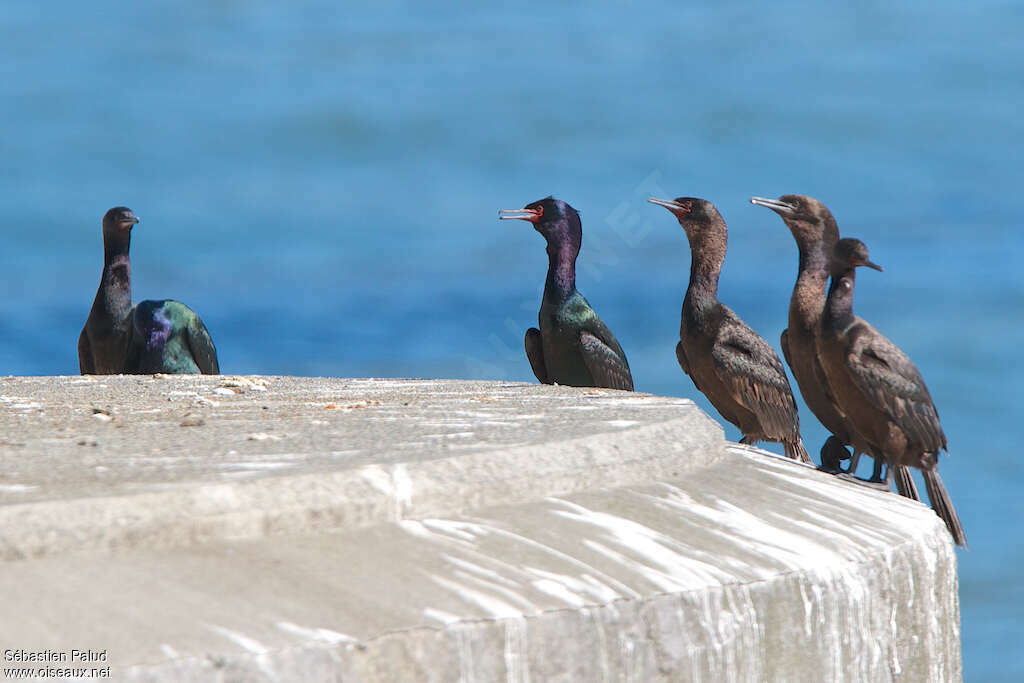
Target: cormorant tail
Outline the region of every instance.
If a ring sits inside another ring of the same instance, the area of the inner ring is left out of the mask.
[[[923,473],[927,490],[932,507],[936,513],[945,523],[957,545],[966,549],[968,547],[964,531],[951,499],[936,469],[924,469]]]
[[[814,464],[801,441],[791,442],[783,442],[785,455],[790,458],[806,464]]]
[[[916,501],[920,501],[920,497],[910,469],[905,466],[897,466],[895,469],[895,482],[897,491],[901,496],[909,498]]]

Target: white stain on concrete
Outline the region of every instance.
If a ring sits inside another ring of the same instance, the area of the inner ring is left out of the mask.
[[[400,463],[393,466],[392,478],[395,497],[402,512],[409,510],[412,504],[413,487],[413,483],[405,464]]]
[[[442,623],[446,625],[458,622],[463,618],[460,616],[438,609],[428,607],[423,610],[423,616],[428,619],[434,620]]]
[[[39,488],[38,486],[17,484],[0,484],[0,493],[23,493],[35,490]]]
[[[351,450],[346,450],[330,451],[326,454],[332,457],[347,457],[357,455],[361,453],[361,451],[357,449],[349,449]]]
[[[312,628],[299,626],[291,622],[284,621],[277,623],[277,627],[284,632],[309,640],[335,644],[343,642],[356,642],[356,639],[346,634],[324,628]]]
[[[252,654],[257,655],[254,659],[261,671],[265,674],[272,680],[276,680],[279,677],[270,662],[269,649],[265,646],[254,639],[243,634],[217,625],[207,624],[206,627],[210,630],[221,635]]]
[[[516,587],[520,585],[517,581],[505,577],[499,572],[461,558],[448,554],[443,554],[441,557],[453,565],[469,573],[474,574],[484,578],[503,585],[507,587]]]
[[[616,591],[618,595],[633,598],[638,598],[642,595],[626,583],[618,580],[608,574],[605,574],[595,567],[585,562],[574,555],[564,552],[526,536],[494,526],[488,528],[488,532],[499,538],[539,551],[559,561],[567,563],[569,566],[578,568],[582,576],[594,576],[601,577],[599,583],[609,586],[610,590]]]
[[[276,441],[283,440],[281,436],[263,432],[258,432],[247,435],[247,440],[252,441]]]
[[[274,470],[294,466],[296,463],[280,462],[240,462],[236,463],[226,463],[219,465],[220,468],[231,471],[243,471]]]
[[[393,487],[391,478],[387,471],[381,466],[377,465],[368,465],[359,469],[359,473],[367,482],[371,487],[380,492],[389,495],[393,495]]]
[[[559,598],[571,605],[581,606],[589,602],[596,603],[607,603],[625,596],[621,592],[617,591],[605,582],[600,581],[588,573],[573,575],[562,574],[534,567],[522,567],[529,576],[536,577],[531,583],[537,589]]]
[[[529,673],[528,644],[528,621],[524,618],[508,619],[504,622],[505,630],[505,639],[503,657],[506,667],[506,683],[529,683],[530,679]]]
[[[411,509],[414,486],[405,464],[399,463],[389,468],[378,465],[369,465],[359,468],[359,473],[370,486],[381,493],[393,499],[395,504],[395,518],[399,518]]]
[[[467,541],[474,541],[480,536],[488,534],[488,529],[483,525],[476,523],[453,520],[434,519],[425,519],[420,522],[424,527],[432,531]]]
[[[596,398],[602,408],[610,405],[619,406],[627,406],[631,408],[663,408],[667,406],[688,406],[693,405],[693,401],[683,400],[673,400],[667,401],[662,398],[651,396],[638,396],[634,397],[606,397]]]
[[[537,590],[565,603],[570,606],[575,607],[581,607],[586,604],[586,600],[578,594],[569,589],[566,585],[560,582],[549,579],[538,579],[531,582],[531,585]]]
[[[217,625],[207,624],[208,629],[223,636],[249,652],[256,654],[264,654],[268,652],[268,648],[257,641],[243,634]]]
[[[733,579],[733,575],[710,563],[704,562],[688,553],[688,547],[671,537],[637,522],[609,513],[592,510],[566,500],[551,499],[565,509],[554,509],[552,514],[602,529],[609,538],[609,542],[600,542],[589,538],[584,541],[584,545],[628,568],[663,590],[678,590],[700,586],[715,585]]]
[[[462,582],[455,581],[441,576],[433,575],[429,578],[439,586],[448,590],[460,599],[477,607],[485,617],[500,619],[519,617],[523,616],[523,608],[515,605],[512,601],[526,603],[516,596],[511,600],[504,600],[497,596],[471,587]],[[527,602],[531,613],[536,613],[538,609]]]

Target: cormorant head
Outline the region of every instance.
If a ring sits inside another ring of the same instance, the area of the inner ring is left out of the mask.
[[[130,245],[132,227],[140,221],[128,207],[114,207],[107,211],[102,222],[102,228],[105,256],[106,261],[118,255],[126,256]]]
[[[884,269],[870,261],[867,246],[861,241],[854,238],[842,238],[836,244],[833,251],[831,269],[833,275],[844,273],[860,266],[865,266],[880,271]]]
[[[581,223],[578,212],[565,202],[549,196],[526,205],[523,209],[505,210],[499,210],[499,219],[516,219],[530,221],[536,230],[546,238],[549,244],[569,243],[574,245],[578,249],[582,239],[582,232]]]
[[[115,207],[108,210],[103,219],[103,226],[104,232],[117,230],[118,231],[130,231],[133,226],[139,222],[138,218],[128,207]]]
[[[666,208],[676,217],[690,239],[705,232],[709,228],[717,224],[724,225],[721,216],[715,206],[709,201],[703,199],[691,197],[679,197],[673,200],[649,198],[649,202]]]
[[[820,241],[828,248],[840,238],[837,223],[828,208],[818,200],[802,195],[789,194],[781,196],[776,200],[753,196],[750,203],[769,208],[778,214],[790,229],[798,243],[802,246],[816,243]]]

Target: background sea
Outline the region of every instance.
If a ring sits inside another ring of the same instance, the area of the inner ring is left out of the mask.
[[[972,549],[959,553],[965,674],[968,681],[1024,681],[1023,469],[1017,464],[1024,343],[1024,200],[1024,6],[1011,2],[775,3],[523,3],[498,9],[455,2],[378,2],[361,8],[327,1],[6,2],[0,24],[0,372],[21,375],[77,373],[76,341],[98,285],[102,259],[100,218],[111,205],[128,204],[142,219],[131,245],[135,298],[178,298],[199,311],[217,343],[224,373],[533,379],[521,345],[524,329],[535,323],[546,265],[543,240],[525,222],[499,223],[495,214],[553,193],[581,210],[585,234],[577,283],[627,351],[638,390],[692,398],[717,417],[674,361],[679,310],[688,275],[689,251],[676,220],[646,197],[703,196],[715,202],[728,222],[731,240],[719,296],[777,348],[796,271],[796,244],[776,214],[748,203],[749,196],[801,193],[820,198],[833,210],[845,235],[862,237],[886,272],[860,275],[855,308],[910,354],[929,383],[952,448],[940,468],[967,530]],[[805,439],[814,453],[826,435],[801,403]]]

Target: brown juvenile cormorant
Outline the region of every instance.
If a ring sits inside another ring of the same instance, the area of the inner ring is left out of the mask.
[[[185,305],[171,300],[145,301],[133,307],[131,300],[131,284],[129,251],[132,228],[140,221],[127,207],[113,207],[103,217],[104,263],[100,285],[78,343],[81,374],[201,373],[217,374],[219,370],[216,352],[211,338],[200,318]]]
[[[585,387],[601,387],[633,391],[633,382],[625,354],[611,331],[601,320],[575,286],[575,263],[582,241],[582,230],[579,215],[569,204],[547,196],[520,209],[499,211],[499,218],[527,220],[546,239],[549,264],[538,320],[540,328],[528,328],[525,337],[525,350],[534,373],[540,383]]]
[[[940,424],[938,414],[922,376],[906,354],[868,323],[852,313],[856,266],[864,266],[882,270],[869,260],[866,246],[860,240],[845,238],[836,243],[830,268],[832,278],[818,339],[819,358],[838,408],[853,427],[854,448],[884,461],[886,468],[885,488],[890,489],[895,466],[916,467],[922,471],[933,509],[945,523],[958,546],[966,547],[966,537],[950,497],[937,472],[938,453],[947,449],[947,441]]]
[[[801,440],[797,407],[781,361],[770,345],[717,299],[718,282],[727,247],[727,229],[724,221],[712,203],[699,198],[681,197],[674,200],[650,198],[650,202],[666,208],[675,215],[686,232],[691,250],[690,278],[682,309],[679,344],[675,348],[679,364],[725,419],[739,428],[743,435],[741,442],[751,444],[761,440],[782,442],[787,457],[811,463]]]
[[[784,356],[793,373],[805,402],[812,412],[832,435],[823,446],[821,452],[823,470],[840,471],[837,463],[850,457],[844,445],[854,443],[849,434],[852,428],[837,410],[817,354],[817,339],[828,287],[829,265],[835,243],[839,240],[839,230],[835,219],[827,207],[816,199],[801,195],[783,195],[776,200],[752,196],[751,203],[769,208],[778,214],[792,233],[799,250],[798,276],[791,296],[788,317],[788,328],[782,332],[780,341]],[[920,500],[908,468],[899,466],[896,471],[896,485],[902,496]],[[847,472],[856,471],[857,452]],[[875,460],[876,469],[881,466],[880,460]]]

